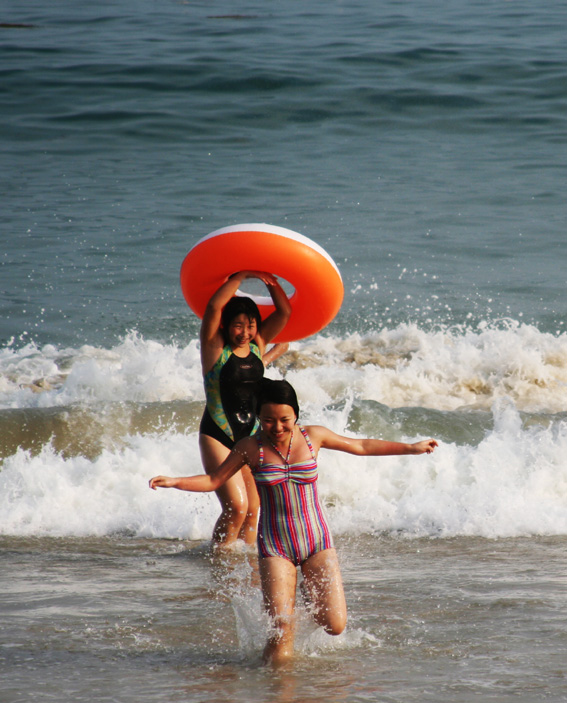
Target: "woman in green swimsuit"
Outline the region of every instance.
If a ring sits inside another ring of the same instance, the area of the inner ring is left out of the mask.
[[[263,358],[268,344],[285,326],[291,314],[291,306],[284,291],[274,276],[266,272],[242,271],[229,278],[210,299],[204,314],[200,330],[201,358],[207,403],[200,427],[199,442],[203,466],[207,474],[213,473],[229,454],[236,441],[255,432],[257,428],[256,403],[258,388],[264,372]],[[245,467],[216,491],[222,510],[213,532],[213,540],[217,545],[231,546],[240,538],[247,544],[255,544],[259,503],[259,498],[249,467]],[[234,296],[244,279],[257,278],[266,284],[276,310],[262,322],[256,304],[248,297]]]

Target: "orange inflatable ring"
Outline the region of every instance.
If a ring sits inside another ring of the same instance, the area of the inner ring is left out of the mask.
[[[294,291],[290,296],[292,314],[285,328],[273,341],[286,342],[305,338],[323,329],[336,315],[342,303],[344,292],[343,284],[338,268],[330,256],[316,243],[303,235],[284,228],[263,224],[243,224],[216,230],[200,240],[193,246],[183,261],[180,275],[182,291],[186,301],[193,311],[202,319],[207,303],[213,294],[231,274],[244,270],[255,270],[269,272],[293,285]],[[250,295],[258,305],[263,320],[275,309],[270,298]],[[244,295],[240,290],[236,295]]]

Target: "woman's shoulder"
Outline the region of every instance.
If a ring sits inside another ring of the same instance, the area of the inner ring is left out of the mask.
[[[329,431],[328,428],[321,425],[298,425],[305,431],[310,434],[318,435],[323,434]]]
[[[307,435],[313,446],[316,452],[320,448],[323,441],[325,437],[329,431],[326,427],[319,425],[299,425],[300,429],[303,433]]]
[[[211,348],[208,352],[203,354],[203,365],[207,370],[203,369],[205,378],[217,375],[230,356],[232,352],[230,345],[223,345],[225,346],[220,346],[215,349]]]

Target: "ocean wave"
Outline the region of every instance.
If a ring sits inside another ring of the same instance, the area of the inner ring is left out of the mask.
[[[289,352],[267,374],[276,377],[285,376],[297,388],[301,402],[320,412],[326,405],[350,398],[375,401],[392,408],[411,406],[445,411],[466,410],[489,410],[496,399],[505,397],[511,399],[519,410],[524,412],[557,413],[565,409],[565,391],[567,387],[567,333],[556,335],[541,332],[537,328],[510,320],[491,325],[481,323],[475,329],[462,326],[436,328],[428,331],[410,323],[364,335],[357,333],[340,336],[319,336],[291,344]],[[63,407],[76,403],[119,402],[149,403],[181,400],[204,401],[197,339],[184,346],[155,342],[133,332],[111,349],[86,346],[75,349],[29,344],[17,349],[10,345],[0,350],[0,408]]]
[[[536,328],[508,321],[505,325],[425,330],[407,324],[367,335],[321,336],[291,344],[291,350],[266,372],[272,377],[286,377],[298,390],[303,424],[325,424],[338,433],[412,441],[430,435],[439,439],[441,447],[430,457],[359,458],[325,451],[321,455],[321,491],[337,533],[379,533],[384,531],[423,536],[478,535],[492,537],[531,534],[567,534],[567,478],[564,458],[567,447],[567,415],[564,404],[567,375],[567,335],[542,334]],[[185,346],[157,343],[132,332],[111,349],[86,346],[76,349],[29,345],[0,349],[1,448],[0,490],[3,534],[104,535],[117,533],[184,539],[208,539],[218,513],[216,497],[148,491],[147,480],[154,474],[185,475],[202,471],[196,435],[204,401],[197,340]]]
[[[519,414],[511,402],[499,401],[493,409],[494,425],[477,445],[442,442],[435,454],[416,457],[358,457],[322,450],[320,456],[320,492],[336,535],[376,535],[387,533],[424,537],[480,536],[490,538],[540,534],[567,534],[567,468],[564,458],[567,447],[567,422],[565,418],[549,426],[523,426]],[[5,460],[0,475],[1,533],[6,535],[77,536],[127,535],[131,537],[209,540],[219,509],[215,494],[191,494],[180,491],[150,491],[147,481],[155,474],[186,475],[202,472],[196,432],[169,431],[130,435],[121,447],[101,451],[96,457],[76,456],[66,457],[46,443],[36,455],[20,449]],[[339,432],[344,425],[345,411],[327,412],[325,422]],[[416,434],[405,439],[412,440],[424,435]]]

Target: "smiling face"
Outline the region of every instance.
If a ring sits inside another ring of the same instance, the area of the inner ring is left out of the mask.
[[[230,344],[234,349],[242,345],[244,346],[249,342],[243,341],[243,328],[248,328],[246,334],[250,341],[255,337],[259,330],[261,325],[261,317],[257,306],[254,301],[247,297],[235,296],[229,300],[222,310],[220,326],[220,331],[223,338],[224,344]],[[252,328],[255,324],[255,330]]]
[[[246,347],[255,337],[258,331],[257,323],[255,319],[250,317],[243,312],[232,319],[228,325],[227,332],[228,341],[233,348]]]
[[[262,430],[270,439],[274,444],[286,442],[294,428],[297,418],[292,407],[284,404],[270,403],[263,403],[260,409],[259,416]]]

